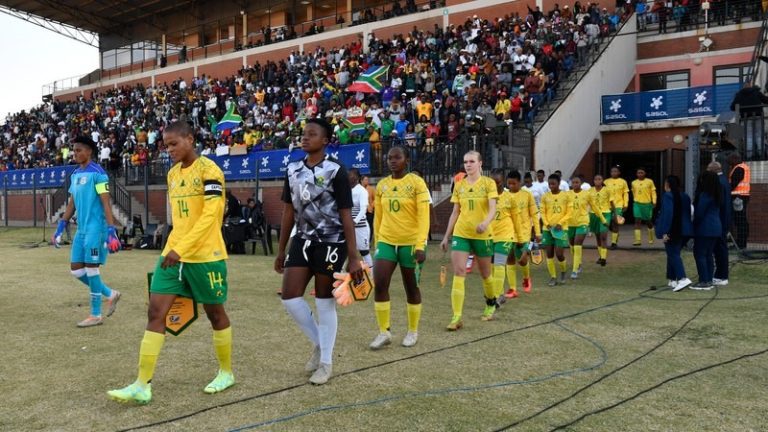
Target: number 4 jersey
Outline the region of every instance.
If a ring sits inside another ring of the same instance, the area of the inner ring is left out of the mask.
[[[224,198],[224,176],[219,167],[211,160],[201,156],[187,168],[182,168],[180,163],[175,164],[168,173],[167,179],[169,200],[171,204],[173,229],[162,255],[164,256],[173,249],[181,258],[181,262],[196,263],[219,261],[228,258],[222,234],[222,227],[225,203]]]

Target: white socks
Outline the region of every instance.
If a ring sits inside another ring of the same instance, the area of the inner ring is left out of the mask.
[[[297,297],[289,300],[282,300],[283,305],[287,311],[293,318],[307,337],[308,337],[315,347],[321,344],[318,333],[318,327],[312,315],[311,309],[305,300],[301,297]]]
[[[332,357],[337,331],[337,323],[336,300],[333,298],[327,299],[315,298],[319,323],[317,327],[319,330],[319,342],[321,353],[321,357],[320,362],[328,365],[332,364]]]

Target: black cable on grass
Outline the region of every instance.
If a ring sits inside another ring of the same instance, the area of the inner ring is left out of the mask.
[[[334,376],[335,379],[345,376],[350,375],[433,354],[465,346],[501,336],[548,325],[563,320],[643,299],[640,295],[648,291],[644,290],[634,297],[614,302],[568,314],[545,321],[496,333],[467,341],[384,362],[375,364],[344,372]],[[264,398],[308,386],[307,382],[266,392],[203,408],[175,417],[150,423],[117,430],[117,432],[127,432],[149,428],[187,419],[212,410]]]
[[[538,383],[561,377],[571,376],[580,373],[588,372],[602,367],[608,361],[608,355],[604,347],[593,339],[574,331],[557,321],[554,324],[566,331],[588,342],[600,352],[600,359],[592,365],[568,370],[553,372],[549,374],[523,380],[513,380],[474,386],[470,386],[429,390],[425,391],[386,396],[366,401],[317,407],[282,417],[271,419],[260,422],[242,426],[229,430],[229,432],[240,432],[266,426],[282,423],[322,412],[335,411],[347,409],[366,407],[384,403],[394,402],[410,398],[440,396],[456,393],[467,393],[496,388],[508,387],[514,385],[521,385]]]
[[[555,431],[562,430],[571,426],[581,421],[590,416],[599,414],[610,410],[626,403],[634,400],[643,395],[659,389],[668,383],[694,375],[712,369],[741,361],[746,359],[763,355],[768,353],[768,348],[762,350],[741,355],[722,362],[715,363],[696,369],[670,377],[652,386],[642,390],[633,395],[608,406],[588,412],[575,419],[568,423],[560,425],[550,430],[550,432]]]
[[[338,374],[335,378],[341,377],[409,360],[427,355],[433,354],[465,346],[497,337],[555,323],[559,325],[558,321],[568,319],[642,299],[667,300],[675,300],[680,301],[684,299],[661,298],[646,294],[650,291],[654,291],[656,287],[651,288],[640,292],[634,297],[554,318],[550,320],[489,335],[457,344],[360,368]],[[117,432],[125,432],[153,427],[186,419],[214,409],[226,407],[282,393],[309,385],[305,382],[287,387],[204,408],[173,418],[120,430]],[[682,330],[701,313],[701,311],[713,302],[723,300],[737,300],[768,297],[768,295],[717,299],[718,290],[699,310],[696,314],[663,342],[630,363],[635,362],[651,353],[667,342]],[[750,265],[754,263],[740,259],[730,263],[730,265],[741,264]],[[587,386],[592,386],[606,377],[605,376]],[[386,402],[387,401],[369,401],[368,404]],[[327,409],[342,409],[338,407],[324,407]],[[689,299],[694,302],[701,299]],[[619,371],[615,369],[611,374]],[[665,287],[660,292],[669,288]],[[622,369],[630,365],[626,364]],[[521,422],[528,420],[524,418]],[[552,408],[544,408],[548,410]]]
[[[714,289],[714,295],[707,300],[696,312],[692,317],[687,320],[677,329],[671,334],[649,350],[598,378],[567,396],[551,404],[528,416],[494,430],[495,432],[508,430],[519,425],[535,418],[557,407],[562,404],[571,400],[583,392],[600,383],[606,379],[634,364],[651,354],[674,338],[702,313],[704,309],[710,305],[718,295],[719,289]]]

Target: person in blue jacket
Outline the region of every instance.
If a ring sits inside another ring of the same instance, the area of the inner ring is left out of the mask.
[[[722,234],[715,245],[714,252],[714,259],[715,267],[713,280],[713,284],[717,286],[724,286],[728,285],[729,271],[729,262],[728,241],[727,237],[732,221],[732,200],[731,187],[727,177],[723,173],[721,163],[714,161],[708,165],[707,170],[716,173],[721,186],[722,199],[720,209],[720,219],[722,230]]]
[[[671,175],[665,179],[664,188],[665,192],[662,197],[660,213],[657,219],[656,236],[664,242],[667,259],[667,277],[669,281],[669,285],[675,293],[689,286],[693,282],[686,275],[681,253],[682,248],[693,234],[693,228],[691,218],[691,198],[681,190],[679,177]]]
[[[720,209],[723,199],[721,186],[717,174],[710,171],[703,171],[699,177],[694,202],[694,215],[693,219],[694,233],[694,256],[699,277],[699,282],[691,287],[692,289],[707,290],[713,288],[714,268],[714,249],[722,234],[722,226],[720,218]]]

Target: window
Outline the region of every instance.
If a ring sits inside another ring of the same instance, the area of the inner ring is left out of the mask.
[[[683,71],[677,71],[660,73],[646,74],[642,74],[640,77],[640,91],[647,91],[671,89],[690,87],[690,74],[688,70]]]
[[[716,67],[713,68],[713,82],[715,85],[722,84],[742,84],[747,81],[751,73],[751,64],[743,64],[741,65],[732,65]]]

